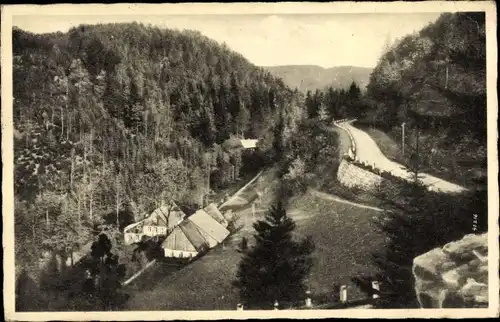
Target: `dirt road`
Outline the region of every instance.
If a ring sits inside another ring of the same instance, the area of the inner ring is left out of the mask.
[[[407,180],[412,180],[412,174],[402,165],[388,159],[381,151],[374,140],[365,132],[353,126],[350,121],[339,124],[339,126],[351,132],[351,133],[356,145],[356,156],[359,161],[372,165],[384,171],[391,172],[391,174]],[[440,191],[448,193],[459,193],[465,191],[465,188],[455,184],[422,172],[419,176],[421,181],[427,186],[429,190],[436,191]]]

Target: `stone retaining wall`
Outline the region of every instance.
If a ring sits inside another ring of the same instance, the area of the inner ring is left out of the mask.
[[[343,159],[340,164],[338,170],[337,177],[340,183],[346,187],[351,188],[355,187],[360,189],[372,191],[379,188],[382,183],[385,179],[367,170],[361,168],[355,165],[348,161]]]

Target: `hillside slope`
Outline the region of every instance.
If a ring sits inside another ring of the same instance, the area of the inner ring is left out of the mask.
[[[364,89],[368,83],[372,69],[370,68],[347,66],[341,66],[329,68],[324,68],[319,66],[309,65],[289,65],[285,66],[277,66],[263,67],[273,75],[282,79],[290,88],[297,88],[300,92],[314,91],[317,89],[321,90],[331,86],[335,89],[348,89],[353,81],[357,83],[360,88]]]
[[[245,58],[197,32],[168,30],[132,23],[128,24],[85,25],[73,28],[69,32],[37,35],[13,28],[14,105],[13,110],[15,132],[19,134],[14,142],[16,213],[16,262],[31,268],[43,249],[67,254],[87,242],[97,227],[123,225],[120,213],[126,210],[137,216],[154,209],[161,201],[174,200],[196,205],[207,188],[209,178],[211,187],[224,187],[247,165],[259,166],[256,159],[248,160],[238,152],[227,154],[219,145],[234,134],[260,139],[260,156],[273,150],[274,130],[279,117],[282,130],[293,123],[293,117],[300,115],[301,98],[297,93],[287,88],[282,81],[248,62]]]
[[[367,91],[368,98],[372,100],[371,109],[363,123],[377,127],[387,133],[396,142],[402,142],[402,131],[401,124],[405,121],[405,156],[409,157],[418,153],[421,166],[441,177],[452,177],[456,180],[467,177],[485,178],[487,165],[486,136],[486,47],[485,14],[480,12],[473,13],[443,13],[438,19],[421,30],[400,40],[385,54],[381,57],[371,76]]]

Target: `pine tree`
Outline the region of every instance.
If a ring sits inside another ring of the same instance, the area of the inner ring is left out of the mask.
[[[283,113],[281,113],[277,122],[277,123],[274,128],[273,135],[274,133],[273,148],[275,152],[275,156],[276,160],[281,160],[282,157],[284,152],[284,139],[285,121]]]
[[[324,104],[321,104],[321,105],[318,112],[318,119],[323,122],[326,122],[328,120],[329,116],[328,112]]]
[[[297,242],[292,239],[292,234],[296,226],[294,220],[287,216],[283,203],[279,201],[277,205],[272,207],[267,214],[264,220],[256,222],[253,226],[256,232],[254,236],[256,244],[246,252],[240,263],[237,278],[234,284],[239,290],[241,299],[247,308],[270,308],[275,301],[292,304],[301,299],[305,291],[304,280],[307,276],[312,266],[312,260],[311,255],[315,246],[310,238]]]
[[[309,118],[313,118],[316,116],[317,110],[317,106],[316,106],[314,97],[310,90],[308,90],[306,94],[305,103],[307,111]]]

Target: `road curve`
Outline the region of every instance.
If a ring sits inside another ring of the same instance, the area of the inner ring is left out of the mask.
[[[412,174],[403,166],[389,159],[383,154],[374,140],[365,132],[351,125],[352,121],[348,121],[339,124],[339,126],[349,131],[351,134],[356,146],[356,158],[361,162],[373,165],[381,170],[389,172],[394,175],[409,181],[412,180]],[[423,184],[427,186],[429,190],[435,191],[439,191],[447,193],[458,193],[466,191],[466,188],[425,173],[420,173],[419,177]]]

